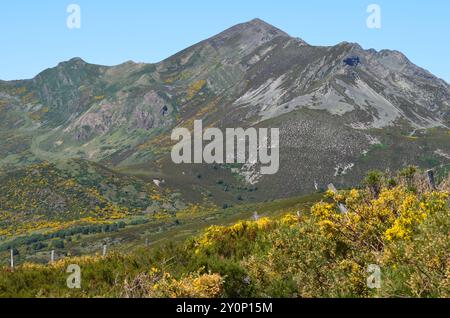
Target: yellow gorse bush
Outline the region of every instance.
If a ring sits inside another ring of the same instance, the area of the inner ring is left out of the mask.
[[[215,251],[221,255],[226,255],[233,254],[233,252],[241,249],[240,244],[252,244],[258,241],[260,237],[269,233],[280,226],[285,226],[289,227],[298,225],[299,221],[298,217],[291,214],[287,214],[279,219],[271,219],[265,217],[255,221],[242,221],[230,226],[212,226],[205,230],[204,234],[193,240],[193,247],[196,255],[200,255],[202,252],[215,253],[211,251]]]
[[[355,189],[337,194],[327,191],[328,202],[321,202],[313,206],[312,211],[314,216],[318,217],[318,224],[328,238],[337,238],[353,244],[362,245],[375,250],[380,250],[386,241],[391,241],[397,239],[409,239],[414,229],[424,221],[429,215],[448,208],[449,193],[436,191],[419,194],[409,191],[405,186],[398,186],[393,188],[382,188],[377,198],[371,197],[366,189],[360,190]],[[348,213],[341,213],[338,208],[338,204],[345,204]]]
[[[202,274],[198,272],[187,274],[177,279],[167,272],[163,272],[153,268],[150,273],[142,273],[138,275],[131,281],[125,281],[124,286],[124,296],[130,298],[211,298],[220,297],[223,291],[224,279],[218,274]]]
[[[280,225],[293,225],[298,223],[298,219],[296,216],[287,214],[279,220],[275,220],[268,218],[264,218],[254,221],[241,221],[231,226],[212,226],[205,230],[204,234],[195,240],[196,253],[199,254],[202,249],[206,249],[213,246],[214,244],[226,241],[231,242],[234,240],[240,240],[244,239],[252,241],[256,239],[258,233],[269,231]]]
[[[154,294],[150,293],[153,297],[186,298],[184,297],[193,298],[210,298],[219,297],[222,291],[223,279],[219,274],[191,274],[180,279],[172,278],[170,274],[165,273],[162,280],[154,286],[153,290]]]

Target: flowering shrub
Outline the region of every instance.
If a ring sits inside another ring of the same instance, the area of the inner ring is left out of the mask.
[[[326,194],[323,200],[313,205],[310,212],[302,211],[297,217],[289,207],[282,211],[288,214],[280,218],[262,218],[256,221],[242,221],[230,226],[211,226],[201,235],[182,244],[175,244],[125,255],[112,253],[106,257],[67,258],[48,266],[27,264],[20,266],[12,273],[4,269],[0,271],[0,296],[85,297],[99,296],[150,297],[450,297],[450,234],[449,179],[438,185],[438,190],[430,190],[414,169],[407,169],[396,180],[374,172],[362,188]],[[72,263],[82,266],[84,287],[80,290],[68,290],[63,286],[66,278],[65,268]],[[379,289],[370,289],[367,284],[369,264],[381,267],[381,285]],[[345,205],[346,213],[341,212],[340,205]]]
[[[412,182],[408,185],[400,181],[388,184],[369,184],[363,189],[354,189],[337,193],[328,192],[324,201],[316,204],[312,208],[312,214],[295,227],[279,226],[267,236],[272,245],[265,253],[253,253],[242,262],[257,287],[258,296],[341,297],[367,297],[371,296],[394,297],[448,297],[450,289],[450,242],[449,238],[450,224],[449,190],[441,187],[441,191],[432,191]],[[371,290],[367,286],[367,267],[372,264],[378,264],[382,269],[382,289]],[[338,205],[345,205],[348,213],[342,213]],[[408,174],[409,181],[417,178]]]
[[[430,215],[448,209],[449,192],[435,192],[420,194],[409,191],[403,185],[392,188],[382,188],[376,198],[370,196],[366,189],[360,190],[353,190],[337,194],[329,192],[327,194],[332,203],[328,202],[322,202],[313,206],[312,213],[319,218],[318,224],[328,238],[335,238],[355,247],[366,248],[375,251],[383,249],[385,242],[400,239],[410,239],[415,229]],[[338,204],[344,204],[349,212],[344,214],[339,211]]]
[[[270,218],[262,218],[256,221],[241,221],[229,227],[223,226],[213,226],[207,229],[203,235],[197,239],[194,240],[193,244],[197,255],[204,253],[210,254],[215,253],[225,256],[234,255],[247,248],[245,246],[253,245],[262,235],[264,235],[281,224],[294,224],[298,222],[297,219],[291,216],[287,216],[279,221],[268,219]]]
[[[222,292],[223,278],[218,274],[200,274],[200,272],[193,273],[186,275],[179,279],[172,277],[170,273],[165,272],[161,272],[154,267],[151,272],[137,275],[131,282],[125,281],[124,286],[124,296],[128,298],[179,298],[213,298],[221,296]]]

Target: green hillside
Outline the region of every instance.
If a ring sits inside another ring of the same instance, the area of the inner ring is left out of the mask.
[[[168,213],[177,210],[176,205],[182,203],[168,190],[159,188],[152,182],[146,182],[137,178],[123,175],[96,164],[81,160],[71,160],[57,163],[41,163],[0,175],[0,215],[1,235],[6,237],[44,230],[48,231],[72,226],[77,223],[88,223],[122,219],[137,215],[143,215],[149,207]]]
[[[281,201],[259,206],[264,212],[258,220],[238,222],[228,226],[212,226],[185,241],[172,241],[166,244],[141,247],[134,251],[111,253],[105,257],[99,256],[64,258],[51,265],[24,264],[15,268],[13,273],[6,266],[0,272],[0,296],[35,297],[307,297],[449,297],[449,244],[448,235],[450,228],[449,189],[450,179],[444,180],[436,191],[431,192],[422,174],[409,169],[400,173],[398,177],[372,172],[364,182],[364,187],[334,193],[328,192],[326,198],[309,208],[297,199]],[[77,264],[81,267],[82,282],[81,289],[66,288],[66,269],[69,264]],[[379,265],[381,282],[378,287],[368,285],[369,269]],[[338,204],[344,204],[348,211],[344,216],[338,209]]]

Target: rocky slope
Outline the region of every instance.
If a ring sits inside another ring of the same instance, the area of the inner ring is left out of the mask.
[[[82,158],[123,169],[136,166],[162,174],[169,179],[178,178],[167,155],[171,145],[169,138],[172,128],[178,126],[191,128],[193,119],[203,119],[207,124],[222,127],[279,127],[281,131],[280,157],[281,161],[280,172],[273,176],[260,176],[258,166],[238,167],[239,171],[226,169],[237,181],[258,186],[261,199],[308,192],[332,182],[349,186],[370,168],[393,169],[408,163],[431,167],[448,163],[450,148],[448,129],[450,122],[450,85],[412,63],[400,52],[387,50],[379,51],[362,49],[357,43],[342,43],[329,47],[312,46],[300,39],[291,37],[282,31],[260,20],[256,19],[233,27],[156,64],[141,64],[130,62],[111,67],[93,65],[76,58],[43,72],[31,80],[7,82],[0,82],[0,114],[4,119],[0,124],[0,162],[4,170],[43,160]],[[182,177],[202,173],[206,168],[185,165]],[[182,188],[187,179],[173,185]]]

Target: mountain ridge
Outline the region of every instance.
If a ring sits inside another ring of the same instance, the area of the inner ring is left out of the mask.
[[[40,72],[32,78],[7,80],[0,80],[0,82],[6,83],[10,82],[25,81],[34,79],[42,73],[50,69],[57,68],[63,64],[80,63],[87,65],[110,68],[118,67],[128,63],[135,64],[153,65],[162,63],[181,53],[198,45],[221,37],[228,33],[235,33],[246,29],[258,27],[265,29],[266,32],[270,33],[274,33],[278,36],[284,36],[304,43],[305,44],[310,45],[301,38],[291,36],[287,33],[265,21],[259,18],[255,18],[251,20],[234,25],[223,31],[206,39],[193,44],[185,49],[178,52],[157,62],[138,62],[130,60],[114,65],[108,65],[88,62],[81,57],[77,56],[60,62],[54,67],[49,67]],[[380,54],[389,53],[400,54],[410,63],[415,65],[409,58],[400,51],[393,49],[383,49],[377,50],[373,48],[364,49],[359,43],[355,42],[342,41],[334,45],[322,46],[323,47],[330,48],[342,45],[350,45],[362,50],[369,51]],[[445,79],[438,77],[441,80],[448,86],[450,85]],[[434,76],[430,71],[421,67],[420,68]],[[319,44],[318,47],[322,47]]]
[[[180,51],[157,62],[138,62],[131,60],[114,65],[108,65],[88,62],[81,57],[77,56],[60,62],[54,67],[49,67],[40,72],[36,75],[30,78],[6,80],[0,79],[0,83],[4,83],[31,80],[37,77],[41,73],[47,70],[56,68],[62,64],[73,62],[80,62],[91,65],[102,67],[117,67],[127,63],[140,64],[152,65],[161,63],[184,51],[204,42],[212,40],[230,31],[234,31],[238,32],[239,29],[246,29],[259,26],[269,32],[273,32],[278,33],[278,36],[283,36],[298,40],[308,45],[310,45],[301,38],[291,36],[282,30],[259,18],[255,18],[251,20],[234,25],[221,32],[206,39],[193,44],[185,49]],[[383,53],[384,51],[402,54],[410,63],[415,64],[407,58],[401,51],[389,49],[383,49],[377,50],[373,48],[363,49],[359,43],[354,42],[343,41],[333,45],[321,46],[331,48],[340,45],[347,45],[345,44],[355,45],[361,49],[378,53]],[[441,80],[448,86],[450,85],[444,78],[438,78]],[[422,68],[428,73],[433,74],[429,70]]]
[[[258,165],[239,167],[239,176],[247,183],[280,185],[280,191],[274,191],[275,197],[312,191],[318,182],[323,187],[329,180],[345,185],[359,179],[366,169],[380,167],[374,157],[381,147],[388,147],[386,167],[394,170],[405,163],[425,165],[446,161],[438,153],[450,153],[445,137],[450,123],[450,86],[426,70],[415,65],[401,51],[364,49],[358,43],[342,42],[333,46],[312,46],[259,19],[237,25],[187,48],[157,63],[137,63],[130,61],[114,66],[90,64],[79,58],[72,58],[40,73],[31,80],[0,82],[0,113],[6,120],[0,126],[4,139],[0,143],[4,150],[0,157],[0,167],[15,167],[45,160],[80,158],[98,162],[113,168],[146,164],[155,169],[169,169],[170,130],[178,126],[188,126],[195,119],[203,119],[206,125],[214,125],[220,128],[237,126],[246,127],[266,125],[282,128],[282,168],[278,177],[260,176]],[[288,171],[298,171],[292,174],[294,180],[305,180],[300,185],[295,181],[290,192],[283,189],[282,180],[288,177]],[[407,150],[402,145],[413,141],[403,139],[405,135],[420,139]],[[405,158],[398,158],[395,154],[400,147],[405,153]],[[414,159],[414,152],[424,150],[422,157]],[[22,147],[13,147],[18,141]],[[186,167],[189,172],[197,168]]]

